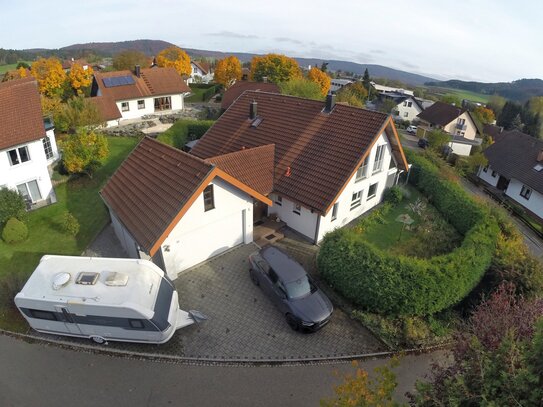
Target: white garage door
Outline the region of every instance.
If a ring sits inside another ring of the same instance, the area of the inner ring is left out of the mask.
[[[242,212],[239,212],[208,225],[196,229],[175,239],[172,243],[169,252],[164,253],[169,274],[171,274],[170,267],[174,268],[178,272],[197,264],[221,253],[233,247],[243,243],[243,227]]]

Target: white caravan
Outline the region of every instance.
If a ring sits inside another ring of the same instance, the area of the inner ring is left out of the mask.
[[[15,303],[32,328],[40,332],[89,338],[100,344],[108,340],[149,343],[163,343],[169,340],[176,330],[205,318],[194,310],[189,313],[179,309],[178,295],[172,282],[163,271],[150,261],[134,259],[123,259],[45,255],[21,291],[15,296]]]

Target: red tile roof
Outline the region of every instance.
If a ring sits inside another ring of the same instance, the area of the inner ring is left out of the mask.
[[[103,96],[109,97],[116,101],[134,99],[145,97],[187,93],[191,90],[179,74],[172,68],[156,68],[141,69],[141,75],[138,77],[128,70],[109,72],[97,72],[94,76],[95,83]],[[111,87],[105,87],[103,80],[105,78],[118,77],[121,76],[129,76],[133,78],[134,84]],[[93,92],[93,97],[97,94]]]
[[[274,161],[274,156],[275,146],[272,144],[238,151],[210,158],[207,161],[214,164],[219,168],[263,195],[267,195],[273,191]]]
[[[269,200],[256,191],[241,183],[210,163],[150,138],[145,137],[138,145],[109,180],[101,192],[102,197],[108,206],[119,220],[131,234],[142,249],[152,256],[202,191],[216,176],[221,178],[254,197],[270,204]]]
[[[248,90],[259,91],[274,93],[280,93],[279,87],[275,84],[271,83],[258,82],[238,81],[228,89],[224,93],[221,104],[221,108],[225,110],[244,92]]]
[[[327,213],[372,146],[383,130],[386,132],[400,170],[408,168],[393,122],[387,114],[336,104],[331,113],[325,113],[323,102],[264,92],[246,91],[240,96],[199,141],[190,153],[204,159],[255,147],[271,144],[275,144],[274,191],[323,214]],[[256,127],[249,117],[249,106],[253,100],[257,102],[258,117],[261,121]]]
[[[0,83],[0,150],[43,138],[46,134],[43,119],[40,96],[38,92],[37,81],[32,77],[31,77]]]
[[[122,116],[115,101],[109,97],[102,96],[94,97],[87,99],[97,107],[100,116],[103,121],[115,120],[121,118]]]

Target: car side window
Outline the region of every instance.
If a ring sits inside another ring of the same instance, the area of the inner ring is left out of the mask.
[[[278,282],[278,277],[274,270],[270,268],[269,269],[268,274],[272,282],[275,284]]]

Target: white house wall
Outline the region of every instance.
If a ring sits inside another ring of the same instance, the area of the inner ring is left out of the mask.
[[[268,208],[268,215],[278,217],[283,221],[291,228],[305,236],[310,240],[314,240],[315,236],[318,217],[318,213],[313,213],[308,209],[302,206],[299,214],[294,213],[295,204],[286,197],[282,197],[282,201],[281,205],[276,203],[276,198],[277,194],[270,196],[274,203],[273,206]]]
[[[42,200],[35,200],[34,202],[42,201],[54,197],[52,185],[48,169],[48,165],[58,158],[58,152],[53,131],[51,130],[47,132],[50,137],[53,154],[53,158],[47,160],[44,149],[42,139],[10,147],[0,151],[0,187],[7,186],[5,187],[17,190],[17,185],[31,181],[36,180],[41,196]],[[12,166],[10,163],[7,151],[17,148],[27,146],[30,158],[29,161]]]
[[[484,171],[484,167],[480,166],[478,173],[478,177],[480,178],[489,184],[494,187],[496,187],[499,179],[499,174],[492,169],[489,165],[486,172]],[[494,172],[494,176],[492,175]]]
[[[408,103],[407,104],[411,103],[411,106],[404,106],[404,102],[402,102],[396,106],[396,110],[398,111],[398,115],[401,120],[406,120],[411,121],[416,118],[418,114],[422,112],[418,105],[412,99],[408,99],[404,101]]]
[[[132,236],[125,228],[117,218],[114,213],[110,209],[110,215],[112,223],[113,228],[116,235],[129,258],[139,258],[139,254],[137,249],[138,245]]]
[[[337,218],[332,221],[332,209],[323,217],[321,217],[318,237],[318,241],[322,240],[325,234],[347,224],[381,202],[388,176],[397,172],[397,169],[389,169],[390,162],[392,154],[387,136],[383,133],[374,145],[371,151],[368,166],[368,177],[356,182],[354,174],[336,202],[339,203],[338,208]],[[378,173],[372,174],[376,151],[378,145],[386,145],[382,170]],[[352,210],[351,209],[352,194],[362,190],[363,192],[360,206]],[[368,199],[368,192],[370,185],[378,183],[375,197]]]
[[[520,195],[521,190],[524,184],[516,179],[511,179],[506,191],[505,192],[507,196],[508,196],[541,218],[543,218],[543,195],[536,191],[532,189],[529,199],[526,199]]]
[[[463,112],[459,117],[448,124],[443,129],[450,134],[455,135],[462,135],[457,133],[459,131],[464,132],[463,137],[473,140],[476,137],[477,129],[471,118],[467,112]],[[466,130],[457,129],[456,126],[459,119],[465,119]]]
[[[452,147],[452,152],[458,155],[463,156],[469,156],[471,151],[472,145],[463,143],[456,143],[452,142],[454,143],[450,143],[451,149]]]
[[[204,208],[203,192],[200,194],[163,243],[161,247],[165,265],[166,271],[171,278],[176,278],[178,273],[224,251],[242,243],[248,243],[252,241],[253,225],[253,201],[252,197],[221,179],[215,178],[212,183],[214,187],[214,200],[215,208],[206,212]]]
[[[165,95],[160,97],[171,97],[171,110],[157,111],[155,113],[154,102],[155,97],[138,98],[138,99],[116,101],[116,104],[122,116],[121,120],[134,119],[140,118],[145,115],[151,115],[157,113],[167,113],[173,111],[182,110],[184,107],[184,96],[181,94],[177,94],[173,95]],[[138,100],[145,100],[145,107],[141,109],[138,109]],[[122,111],[122,103],[126,102],[129,104],[129,111]],[[111,125],[117,125],[116,121],[111,121]],[[109,121],[107,126],[109,128]]]

